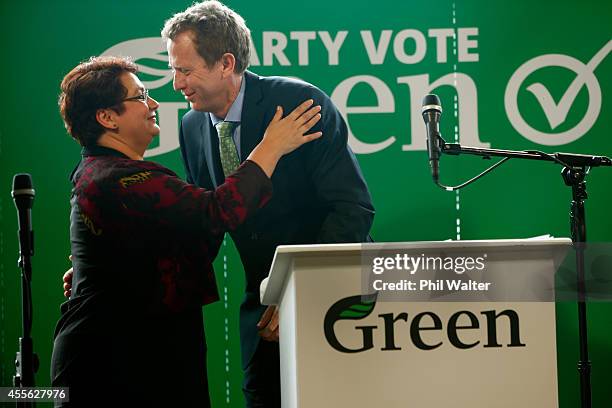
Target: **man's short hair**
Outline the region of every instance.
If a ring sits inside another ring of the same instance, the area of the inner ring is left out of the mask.
[[[184,11],[176,14],[166,21],[161,33],[164,41],[174,40],[179,34],[190,31],[198,53],[205,61],[208,67],[211,67],[220,60],[224,53],[230,53],[234,55],[236,62],[234,72],[240,74],[244,72],[249,65],[251,37],[250,32],[243,18],[238,14],[218,1],[213,0],[195,4]]]
[[[96,119],[98,109],[110,108],[120,114],[126,109],[121,100],[126,97],[128,91],[121,82],[121,74],[126,73],[137,73],[137,66],[128,59],[120,57],[106,57],[92,57],[87,61],[81,63],[71,70],[63,79],[60,86],[61,90],[58,102],[61,115],[67,130],[72,137],[83,146],[95,145],[100,136],[104,133],[105,129]]]

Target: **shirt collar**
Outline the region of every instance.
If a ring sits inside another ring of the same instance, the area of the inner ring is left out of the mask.
[[[239,124],[241,120],[241,116],[242,112],[246,81],[243,74],[239,92],[229,109],[225,119],[220,118],[211,113],[210,114],[211,119],[213,126],[222,121],[233,122]]]

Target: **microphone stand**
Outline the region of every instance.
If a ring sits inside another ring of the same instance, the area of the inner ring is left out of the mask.
[[[16,358],[15,362],[16,372],[13,381],[15,387],[33,387],[35,384],[35,374],[38,369],[39,363],[38,357],[33,350],[33,342],[31,337],[32,315],[32,303],[31,282],[32,270],[31,257],[33,254],[33,234],[28,237],[23,234],[29,235],[32,231],[20,230],[20,242],[29,242],[28,247],[21,250],[18,265],[21,270],[21,274],[22,288],[21,292],[22,314],[22,337],[19,338],[19,350],[16,354]],[[17,402],[17,407],[34,407],[34,402]]]
[[[510,158],[516,158],[555,162],[564,166],[561,174],[565,184],[572,188],[572,199],[570,211],[570,218],[571,238],[576,254],[578,309],[580,356],[578,367],[580,379],[581,408],[591,408],[591,362],[588,355],[587,319],[586,300],[585,269],[584,253],[586,245],[586,225],[584,201],[587,197],[586,184],[585,178],[591,167],[606,166],[612,166],[612,159],[604,156],[597,156],[567,153],[557,153],[549,154],[538,151],[520,151],[467,147],[462,146],[456,143],[450,144],[445,142],[442,137],[438,135],[437,144],[441,153],[452,155],[466,154],[480,156],[489,159],[493,157],[503,157],[503,159],[476,177],[457,187],[447,187],[437,183],[441,187],[449,191],[453,191],[469,184]]]

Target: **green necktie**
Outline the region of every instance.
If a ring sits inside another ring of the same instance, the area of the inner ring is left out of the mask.
[[[237,169],[240,163],[240,160],[237,153],[237,149],[232,137],[233,131],[237,123],[222,121],[216,124],[216,128],[219,136],[219,141],[220,155],[223,172],[226,177]]]

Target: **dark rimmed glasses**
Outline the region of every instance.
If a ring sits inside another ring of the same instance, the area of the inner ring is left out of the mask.
[[[141,94],[135,96],[122,99],[122,102],[129,101],[140,101],[146,103],[148,102],[149,96],[149,91],[148,89],[144,89]]]

